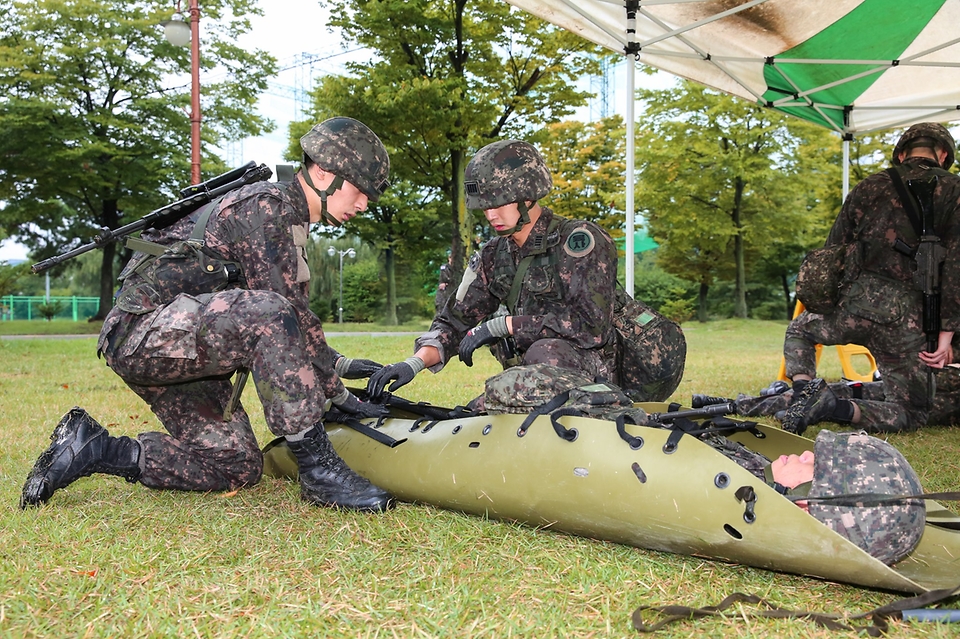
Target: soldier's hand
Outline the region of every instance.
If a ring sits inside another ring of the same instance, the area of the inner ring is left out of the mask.
[[[392,392],[412,381],[416,375],[425,367],[423,360],[414,356],[404,361],[385,366],[371,376],[367,386],[367,395],[373,401],[378,401],[388,383],[393,382],[388,390]]]
[[[383,368],[383,365],[372,360],[366,359],[356,359],[342,356],[336,360],[335,370],[339,377],[343,379],[356,379],[367,378]]]
[[[362,402],[354,395],[345,389],[341,394],[332,400],[333,403],[341,412],[350,414],[362,418],[374,418],[388,415],[389,411],[387,407],[382,405],[368,402]]]
[[[470,330],[460,343],[459,348],[459,357],[468,366],[473,366],[473,353],[482,346],[490,344],[502,337],[506,337],[509,333],[506,323],[506,316],[501,316],[488,321]]]

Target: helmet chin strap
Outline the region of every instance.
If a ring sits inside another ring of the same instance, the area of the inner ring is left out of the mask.
[[[327,197],[333,194],[342,187],[344,181],[342,177],[338,176],[334,176],[334,180],[326,190],[322,191],[315,186],[308,171],[304,170],[302,173],[307,184],[321,199],[321,218],[323,222],[334,227],[338,227],[342,226],[342,222],[338,220],[327,211]]]
[[[508,236],[519,232],[526,224],[530,223],[529,208],[526,204],[526,201],[521,201],[517,203],[518,205],[518,210],[520,214],[517,224],[513,227],[495,232],[498,236]]]

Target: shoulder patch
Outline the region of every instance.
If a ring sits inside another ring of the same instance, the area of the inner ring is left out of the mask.
[[[563,248],[566,253],[571,256],[577,258],[583,257],[590,254],[594,248],[596,243],[593,234],[584,226],[573,231],[567,238]]]

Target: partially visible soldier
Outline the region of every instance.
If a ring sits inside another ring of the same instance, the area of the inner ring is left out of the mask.
[[[733,401],[740,416],[749,417],[767,416],[782,419],[786,411],[793,403],[794,392],[789,386],[785,385],[774,392],[754,396],[741,394],[736,398],[727,398],[702,395],[694,395],[692,405],[697,407]],[[932,407],[926,423],[940,426],[960,424],[960,366],[950,365],[938,370],[936,383],[937,391]],[[828,383],[826,390],[820,389],[824,396],[832,395],[836,400],[862,400],[880,402],[885,400],[882,382],[859,382],[841,381]],[[881,431],[868,421],[868,415],[863,412],[858,427],[868,431]],[[818,385],[827,382],[814,381]]]
[[[388,186],[389,158],[379,138],[366,125],[347,117],[335,117],[320,123],[302,137],[303,167],[288,184],[259,182],[231,192],[167,228],[143,234],[145,252],[137,252],[122,274],[116,305],[104,321],[97,353],[149,405],[169,434],[149,431],[134,438],[112,436],[79,406],[68,412],[54,430],[50,447],[39,457],[22,490],[21,507],[43,504],[56,491],[91,473],[107,473],[156,489],[223,491],[256,484],[261,477],[263,458],[243,406],[227,411],[232,392],[229,376],[240,368],[251,371],[270,431],[287,439],[299,465],[302,499],[318,505],[379,512],[393,505],[391,496],[349,469],[332,448],[323,428],[324,405],[327,398],[342,412],[368,416],[382,414],[382,407],[364,403],[346,390],[336,371],[345,376],[367,375],[380,366],[370,361],[342,358],[327,345],[320,321],[308,308],[309,271],[305,251],[310,224],[321,221],[337,227],[374,203]]]
[[[911,213],[904,208],[891,174],[885,171],[870,176],[857,185],[848,196],[826,242],[826,246],[847,245],[839,302],[834,310],[823,315],[804,311],[790,323],[786,332],[784,350],[787,377],[792,380],[796,398],[784,417],[783,428],[800,434],[807,426],[822,421],[857,424],[874,432],[913,430],[927,423],[930,409],[927,369],[944,367],[954,331],[960,327],[960,177],[946,171],[954,162],[955,140],[941,124],[923,123],[909,128],[901,137],[892,153],[892,164],[903,182],[937,180],[933,197],[934,225],[946,254],[941,277],[941,331],[936,351],[927,353],[922,322],[922,292],[913,284],[918,262],[893,246],[917,247],[920,239],[919,220],[911,221]],[[883,401],[831,397],[825,384],[807,385],[816,373],[815,345],[862,344],[873,354],[883,381]]]
[[[416,340],[414,357],[385,367],[370,377],[367,394],[376,401],[389,383],[391,392],[410,382],[425,367],[436,373],[457,354],[470,367],[476,349],[497,343],[496,354],[502,365],[543,363],[584,372],[590,378],[601,377],[616,382],[617,339],[612,325],[617,283],[617,250],[609,234],[592,222],[562,218],[538,203],[552,188],[552,177],[540,153],[526,141],[502,140],[481,148],[465,170],[466,205],[472,209],[482,209],[498,236],[482,246],[472,258],[455,294],[439,309],[429,331]]]

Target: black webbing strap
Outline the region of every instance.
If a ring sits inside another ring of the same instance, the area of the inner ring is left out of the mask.
[[[815,497],[795,495],[787,496],[791,501],[799,501],[814,502],[836,506],[851,507],[872,507],[905,500],[918,499],[952,501],[960,501],[960,492],[938,492],[936,493],[901,494],[898,495],[877,493],[846,494]]]
[[[541,245],[533,252],[520,260],[517,266],[517,270],[512,283],[507,299],[503,302],[511,315],[515,314],[515,309],[522,287],[522,283],[526,273],[533,259],[545,253],[548,247],[546,243],[547,238],[554,232],[563,220],[555,217],[548,226],[547,232],[544,235]],[[505,239],[501,239],[500,250],[506,250]]]
[[[960,586],[930,591],[918,596],[901,599],[861,614],[850,616],[836,614],[794,610],[778,607],[755,595],[734,593],[723,599],[718,605],[698,608],[677,605],[657,606],[640,606],[632,614],[633,627],[640,632],[654,632],[670,624],[712,616],[728,617],[724,612],[736,604],[753,604],[766,608],[748,615],[755,618],[794,619],[805,619],[828,629],[864,632],[873,637],[879,637],[887,631],[889,618],[902,619],[904,611],[922,608],[954,598],[960,593]],[[646,623],[642,617],[645,610],[665,617],[654,623]],[[871,625],[865,626],[850,624],[850,620],[858,620],[871,618]],[[737,608],[729,617],[744,617],[744,613]]]
[[[530,426],[537,417],[551,413],[565,404],[569,398],[569,390],[556,396],[552,399],[536,408],[525,418],[517,432],[517,437],[523,437]]]
[[[374,440],[391,448],[393,448],[407,441],[406,438],[398,440],[365,424],[351,415],[335,410],[330,410],[325,414],[324,419],[326,422],[342,424]]]
[[[902,206],[906,212],[915,231],[918,239],[922,236],[922,221],[916,200],[908,191],[904,183],[901,175],[897,167],[891,167],[886,171],[890,177],[901,201]]]

